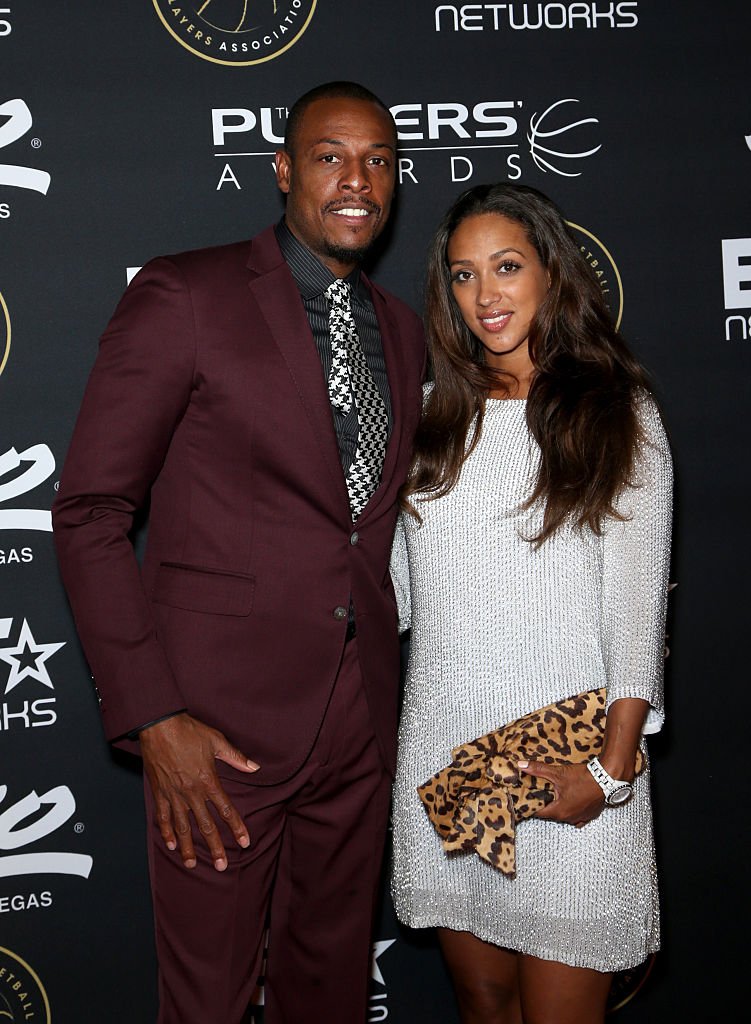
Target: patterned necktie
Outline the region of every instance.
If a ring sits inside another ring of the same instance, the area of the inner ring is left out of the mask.
[[[329,326],[333,359],[328,381],[328,388],[331,404],[345,415],[351,410],[353,398],[358,416],[358,444],[346,480],[353,523],[357,519],[380,481],[388,436],[388,417],[385,404],[366,362],[350,307],[350,284],[338,278],[325,292],[329,301]]]

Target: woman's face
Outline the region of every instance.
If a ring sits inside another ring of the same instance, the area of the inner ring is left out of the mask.
[[[510,372],[520,380],[528,376],[532,369],[528,351],[528,337],[531,322],[549,287],[549,276],[521,224],[500,214],[488,213],[468,217],[460,223],[449,240],[447,250],[452,292],[467,327],[484,346],[487,365]]]

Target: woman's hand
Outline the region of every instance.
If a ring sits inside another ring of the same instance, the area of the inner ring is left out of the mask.
[[[557,765],[534,761],[519,761],[516,766],[520,771],[547,780],[554,786],[555,799],[536,814],[538,818],[557,821],[581,827],[599,816],[605,806],[603,791],[588,770],[586,764]],[[614,779],[633,781],[636,753],[643,725],[649,706],[648,702],[640,698],[622,698],[613,702],[607,713],[602,751],[599,756],[601,764]]]
[[[554,800],[536,814],[538,818],[566,823],[579,828],[598,817],[605,806],[603,792],[591,775],[585,764],[567,765],[557,765],[534,761],[519,761],[516,766],[520,771],[548,781],[553,785],[555,796]]]

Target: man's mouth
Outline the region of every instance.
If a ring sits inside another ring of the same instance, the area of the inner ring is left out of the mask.
[[[362,201],[355,204],[331,204],[325,208],[325,213],[331,213],[340,217],[364,220],[370,216],[375,215],[380,213],[380,208],[374,203],[367,203]]]

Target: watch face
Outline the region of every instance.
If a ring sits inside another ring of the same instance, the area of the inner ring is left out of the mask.
[[[631,798],[633,791],[632,786],[628,784],[625,784],[612,792],[607,799],[607,804],[611,806],[618,806],[624,804]]]

